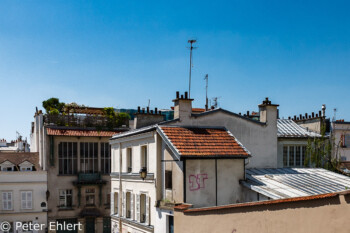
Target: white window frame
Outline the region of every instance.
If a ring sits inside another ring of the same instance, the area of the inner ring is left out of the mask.
[[[145,167],[148,172],[148,145],[149,144],[144,144],[146,145],[141,145],[140,148],[140,166],[141,168]]]
[[[28,209],[33,209],[33,191],[21,191],[21,209],[25,210]],[[23,199],[23,194],[25,195],[25,199]],[[29,197],[30,195],[30,199]]]
[[[13,210],[13,192],[11,191],[3,191],[1,195],[2,199],[2,210]],[[9,208],[9,203],[10,205],[11,208]],[[6,200],[5,198],[6,195]],[[10,200],[9,198],[10,195]],[[5,207],[6,204],[6,209]]]
[[[303,159],[307,156],[303,154],[303,149],[301,148],[308,146],[303,144],[297,145],[289,144],[285,144],[283,145],[282,154],[282,159],[283,167],[301,167],[305,167]],[[294,155],[294,165],[292,166],[290,164],[290,151],[291,153],[290,147],[294,147],[294,151],[293,149]],[[301,165],[296,165],[297,158],[295,157],[297,156],[296,151],[297,147],[300,147],[300,161]],[[287,147],[287,162],[286,166],[284,164],[284,147]],[[306,150],[305,149],[305,153],[306,155]]]
[[[65,189],[63,190],[59,190],[59,207],[62,208],[67,208],[72,207],[73,203],[73,190],[71,189]],[[70,206],[68,206],[68,202],[67,200],[68,198],[66,197],[71,196],[72,201],[72,205]],[[61,196],[64,197],[64,205],[61,205],[60,200],[61,202]]]

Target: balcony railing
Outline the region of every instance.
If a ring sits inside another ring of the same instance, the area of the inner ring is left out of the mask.
[[[102,177],[100,173],[79,173],[78,176],[78,180],[75,182],[74,183],[79,185],[90,184],[104,184],[107,182],[103,180],[102,181]]]
[[[49,125],[61,126],[74,127],[89,128],[91,127],[101,129],[101,130],[106,129],[112,130],[112,129],[120,127],[123,125],[129,126],[129,121],[127,120],[118,125],[117,123],[110,118],[104,116],[92,115],[63,115],[61,114],[57,115],[53,115],[48,114],[44,115],[44,123],[48,124]]]

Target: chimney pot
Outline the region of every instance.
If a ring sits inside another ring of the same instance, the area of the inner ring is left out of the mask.
[[[183,97],[185,96],[181,95],[181,99],[185,98]]]
[[[185,92],[185,99],[188,99],[188,92]]]
[[[249,116],[249,111],[247,111],[247,116]]]
[[[241,112],[239,112],[239,115],[241,115]]]
[[[155,114],[157,114],[157,108],[155,108]]]
[[[314,114],[315,115],[313,111],[312,113],[312,118],[314,118]]]
[[[319,117],[323,116],[322,115],[322,112],[320,110],[319,112]]]
[[[150,110],[150,113],[153,114],[153,110]]]
[[[316,114],[316,119],[318,116],[318,114]]]
[[[137,109],[138,113],[140,113],[141,109],[139,105],[138,107],[138,111]]]
[[[291,117],[289,115],[288,119],[291,120]]]
[[[147,113],[149,113],[149,107],[147,107]]]
[[[179,91],[177,91],[176,94],[176,99],[179,99]]]
[[[145,108],[142,108],[142,113],[145,113]]]

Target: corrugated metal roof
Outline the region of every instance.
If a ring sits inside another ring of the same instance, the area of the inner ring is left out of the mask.
[[[241,182],[244,186],[254,191],[271,198],[272,199],[276,199],[297,197],[322,194],[343,191],[350,187],[350,177],[342,175],[320,168],[288,168],[266,169],[254,169],[246,169],[246,180]]]
[[[293,120],[285,119],[278,119],[277,122],[277,126],[278,130],[277,135],[279,137],[321,137],[321,135],[317,133],[309,131],[306,128],[302,127],[294,122]]]

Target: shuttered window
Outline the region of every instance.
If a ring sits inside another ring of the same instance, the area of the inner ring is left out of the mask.
[[[32,191],[22,191],[21,194],[21,209],[32,209]]]
[[[5,210],[12,210],[12,192],[2,192],[2,209]]]

